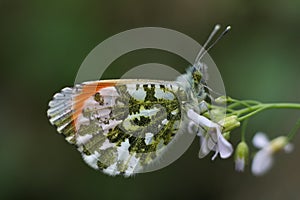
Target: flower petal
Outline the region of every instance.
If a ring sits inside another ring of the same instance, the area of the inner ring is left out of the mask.
[[[195,133],[196,125],[193,121],[190,121],[187,127],[188,133],[192,134]]]
[[[266,133],[260,132],[259,132],[254,135],[256,136],[254,136],[252,141],[254,146],[257,148],[263,149],[261,148],[263,148],[269,144],[269,140],[265,134]]]
[[[235,170],[239,172],[243,172],[245,167],[245,159],[241,158],[237,158],[235,161]]]
[[[200,138],[200,150],[198,155],[200,159],[205,157],[209,152],[210,154],[211,149],[208,148],[208,143],[206,142],[208,142],[206,138],[202,136]]]
[[[285,145],[283,149],[285,153],[291,153],[293,151],[294,147],[294,145],[290,143],[289,143]]]
[[[216,123],[213,122],[207,118],[198,114],[194,111],[191,109],[189,109],[187,113],[187,116],[198,125],[202,127],[215,128],[217,126]]]
[[[260,176],[266,173],[271,167],[273,163],[272,151],[268,148],[263,148],[265,149],[260,150],[254,157],[252,164],[252,168],[251,169],[253,174],[257,176]]]
[[[218,150],[220,153],[221,158],[226,158],[230,157],[233,152],[233,148],[231,144],[227,141],[221,133],[220,131],[218,134],[218,141],[217,146],[218,144]]]
[[[217,142],[209,135],[208,134],[206,138],[207,142],[207,146],[209,150],[211,150],[216,151],[217,147]]]

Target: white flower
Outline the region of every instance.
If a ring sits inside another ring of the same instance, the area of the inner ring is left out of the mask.
[[[261,149],[256,154],[252,162],[252,169],[251,169],[253,174],[259,176],[264,174],[270,169],[273,164],[274,160],[273,157],[274,153],[279,152],[277,151],[283,150],[287,153],[291,152],[293,148],[292,144],[288,143],[288,141],[287,137],[281,136],[276,138],[271,141],[269,141],[265,134],[260,132],[254,136],[253,141],[254,146]]]
[[[205,117],[198,114],[191,109],[187,111],[187,115],[192,121],[189,126],[189,131],[191,131],[191,126],[195,125],[202,128],[208,131],[203,131],[202,129],[198,130],[197,134],[200,138],[200,146],[199,157],[202,158],[206,156],[210,151],[215,151],[215,153],[213,157],[212,158],[213,161],[219,153],[221,158],[226,158],[230,157],[233,151],[233,147],[232,146],[224,137],[221,132],[221,126],[214,122],[213,122]]]

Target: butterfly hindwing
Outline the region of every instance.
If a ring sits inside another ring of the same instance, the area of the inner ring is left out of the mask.
[[[122,174],[128,176],[140,171],[146,166],[156,161],[165,148],[171,143],[179,128],[181,117],[181,102],[185,95],[184,91],[174,82],[159,81],[151,80],[113,80],[88,82],[76,85],[74,88],[66,88],[54,96],[53,100],[49,104],[48,116],[50,117],[50,122],[57,127],[58,132],[62,133],[71,144],[75,144],[86,162],[95,169],[99,169],[106,173],[111,175]]]

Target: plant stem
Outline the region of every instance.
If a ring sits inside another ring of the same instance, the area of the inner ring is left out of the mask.
[[[288,141],[292,140],[294,136],[295,136],[297,132],[300,127],[300,119],[299,119],[296,124],[293,128],[289,133],[287,137],[288,137]]]
[[[243,123],[241,133],[241,141],[244,142],[245,142],[245,135],[246,129],[248,122],[248,120],[245,120]]]
[[[300,104],[294,103],[260,103],[262,104],[255,105],[245,108],[231,112],[231,114],[236,115],[242,117],[239,117],[239,121],[242,121],[264,110],[269,109],[300,109]]]

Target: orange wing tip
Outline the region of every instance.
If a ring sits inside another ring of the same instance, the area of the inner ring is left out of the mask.
[[[86,100],[99,91],[104,88],[114,86],[116,85],[116,81],[94,81],[92,82],[84,82],[86,83],[76,85],[74,88],[67,87],[61,90],[61,92],[55,94],[52,99],[49,103],[49,108],[47,112],[48,117],[51,124],[56,126],[58,132],[64,134],[68,142],[74,144],[75,142],[75,135],[77,131],[76,125],[78,117],[82,112],[83,107]]]
[[[82,111],[84,104],[85,101],[93,95],[95,94],[102,89],[107,87],[111,87],[116,85],[116,82],[114,81],[98,81],[94,82],[90,82],[84,83],[84,84],[80,93],[74,97],[74,105],[73,110],[74,108],[73,120],[75,123],[75,125],[78,118],[78,117]]]

